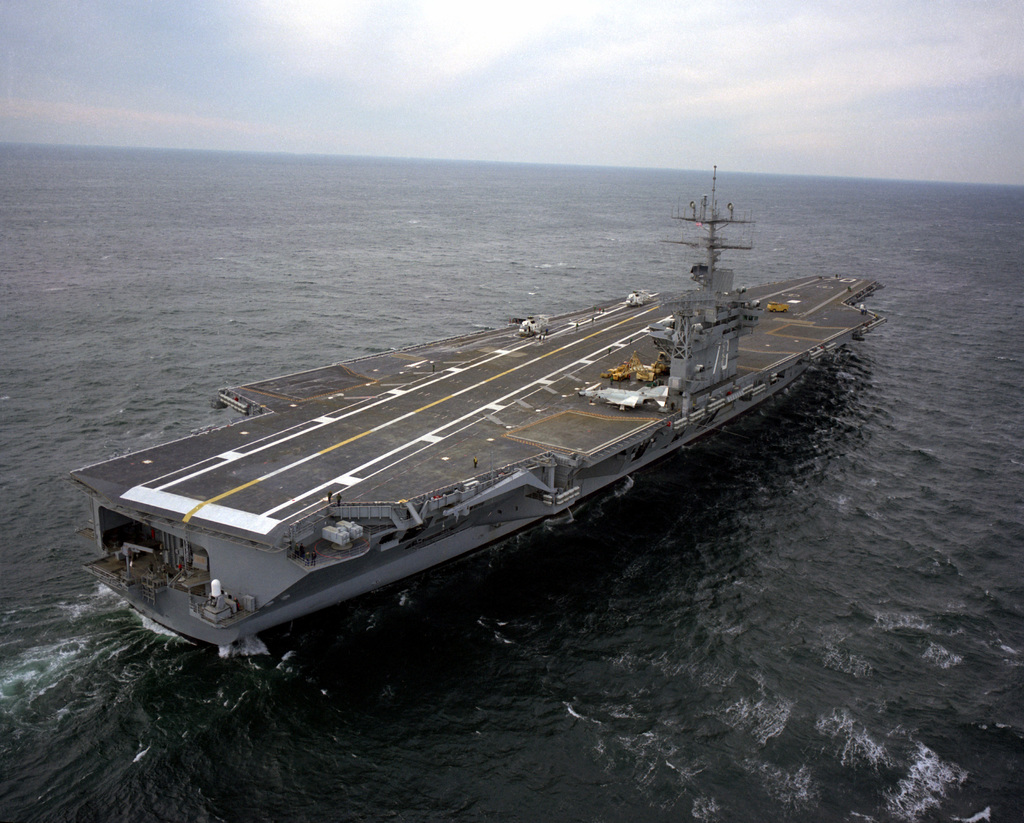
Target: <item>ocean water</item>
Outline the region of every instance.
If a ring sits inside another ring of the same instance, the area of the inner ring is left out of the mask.
[[[730,254],[739,284],[815,274],[874,275],[886,285],[870,302],[889,322],[756,413],[589,503],[568,526],[541,528],[452,565],[221,650],[192,645],[141,619],[81,569],[92,548],[74,533],[85,520],[84,499],[66,479],[71,469],[225,420],[207,401],[219,387],[502,323],[509,315],[563,310],[637,289],[682,290],[690,263],[671,210],[710,190],[709,173],[0,145],[0,820],[122,820],[1021,821],[1024,807],[1024,188],[719,173],[719,197],[757,218],[753,251]]]

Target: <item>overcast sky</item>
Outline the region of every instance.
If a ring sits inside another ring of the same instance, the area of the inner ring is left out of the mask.
[[[1024,0],[701,0],[517,0],[513,2],[437,0],[232,0],[184,2],[135,0],[0,0],[0,141],[269,151],[701,169],[717,166],[738,171],[1024,184]]]

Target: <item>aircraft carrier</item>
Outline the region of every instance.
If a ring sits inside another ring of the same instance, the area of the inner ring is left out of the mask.
[[[626,298],[555,317],[531,317],[506,328],[446,339],[221,390],[216,401],[242,414],[233,423],[73,471],[71,477],[91,499],[91,525],[79,530],[93,541],[100,556],[86,568],[143,614],[187,638],[224,645],[431,568],[551,518],[565,517],[581,501],[743,414],[790,385],[812,364],[885,321],[862,302],[880,285],[870,278],[818,274],[742,290],[734,287],[732,271],[717,266],[722,250],[751,247],[725,238],[724,230],[752,222],[720,208],[713,192],[674,215],[684,227],[682,243],[700,251],[690,273],[698,288],[667,297],[638,290]]]

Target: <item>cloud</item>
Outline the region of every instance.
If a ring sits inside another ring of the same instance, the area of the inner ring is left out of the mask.
[[[96,106],[66,102],[56,102],[9,98],[0,100],[0,117],[21,120],[45,122],[75,127],[103,127],[115,122],[130,128],[146,128],[171,129],[179,131],[190,130],[206,133],[210,132],[244,134],[255,128],[251,122],[165,111],[146,111],[137,109]],[[265,129],[266,134],[274,133],[274,129]]]
[[[235,0],[183,13],[181,6],[94,0],[33,14],[36,5],[0,4],[0,44],[8,57],[2,89],[9,100],[0,138],[29,133],[25,115],[10,113],[34,100],[40,124],[49,102],[56,122],[73,127],[72,105],[109,113],[88,121],[90,139],[144,139],[200,142],[205,133],[212,148],[248,148],[481,159],[672,166],[720,160],[736,170],[885,175],[914,173],[914,147],[929,146],[928,175],[960,176],[976,146],[1009,141],[1002,154],[1023,149],[1024,19],[1017,0],[976,3],[969,0],[871,0],[855,4],[710,0],[694,6],[659,0],[632,7],[619,2],[551,0],[492,5],[451,0],[275,0]],[[987,174],[1006,176],[1012,161],[997,158]]]
[[[372,91],[394,93],[399,99],[476,80],[486,83],[498,70],[542,75],[552,87],[620,76],[645,80],[657,88],[681,83],[724,101],[748,102],[764,99],[766,89],[838,93],[844,98],[891,88],[966,82],[1022,69],[1019,42],[1022,24],[1010,25],[1017,3],[867,3],[821,6],[783,2],[772,4],[723,3],[690,9],[677,3],[651,3],[624,11],[619,4],[539,2],[492,4],[457,2],[323,2],[281,0],[252,6],[253,42],[295,76],[353,82]]]
[[[532,44],[549,38],[585,14],[586,2],[573,5],[527,0],[516,3],[440,2],[317,2],[313,0],[284,0],[254,4],[251,8],[251,46],[266,54],[294,78],[339,82],[399,103],[426,93],[436,93],[470,78],[485,76],[491,68],[527,51]]]

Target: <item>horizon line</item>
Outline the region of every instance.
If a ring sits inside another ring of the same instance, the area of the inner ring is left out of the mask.
[[[516,166],[543,168],[590,169],[692,173],[705,173],[708,169],[659,166],[639,166],[606,164],[432,157],[321,152],[308,152],[279,149],[238,149],[98,144],[94,143],[60,143],[0,140],[0,147],[17,147],[179,153],[260,156],[295,158],[314,158],[344,160],[375,160],[384,161]],[[882,177],[737,170],[726,170],[726,174],[768,177],[783,177],[864,182],[910,183],[1001,188],[1024,188],[1024,183],[1000,183],[914,178],[894,178]]]

